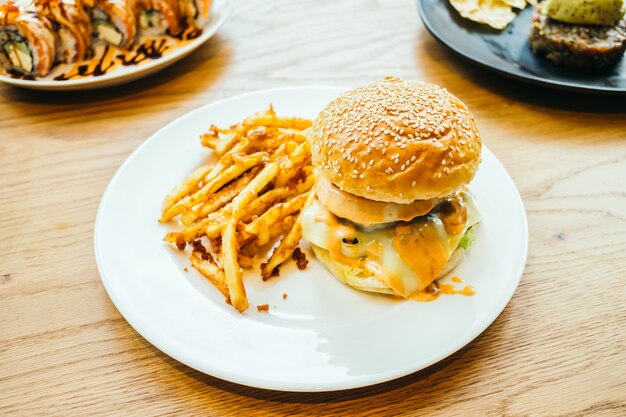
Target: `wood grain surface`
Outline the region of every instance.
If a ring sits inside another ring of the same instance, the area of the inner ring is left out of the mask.
[[[626,102],[623,98],[576,95],[525,85],[487,73],[459,59],[435,41],[422,26],[413,1],[284,1],[236,1],[234,14],[219,33],[195,53],[172,68],[135,83],[101,91],[51,94],[0,86],[0,415],[351,415],[626,416]],[[270,392],[228,383],[192,370],[158,351],[132,329],[113,306],[100,281],[93,253],[93,228],[98,204],[109,179],[131,151],[163,125],[195,108],[220,98],[258,89],[296,85],[356,86],[387,75],[424,80],[444,86],[465,101],[475,114],[485,142],[510,172],[524,199],[530,226],[529,260],[519,288],[504,312],[480,337],[446,360],[415,374],[382,385],[344,392],[313,394]]]

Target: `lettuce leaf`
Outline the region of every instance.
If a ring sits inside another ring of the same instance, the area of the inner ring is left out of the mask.
[[[471,226],[465,233],[462,239],[459,244],[459,248],[466,250],[474,244],[475,238],[475,232],[477,224],[476,224],[472,226]]]

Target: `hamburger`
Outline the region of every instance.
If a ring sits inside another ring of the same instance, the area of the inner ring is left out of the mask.
[[[466,186],[473,178],[480,162],[481,142],[473,116],[462,101],[439,86],[421,82],[408,82],[392,76],[375,83],[349,91],[328,104],[315,120],[311,136],[312,160],[318,173],[315,187],[316,201],[304,211],[302,223],[303,237],[309,241],[317,257],[337,279],[359,290],[395,295],[405,298],[414,298],[433,289],[433,283],[457,265],[473,242],[480,215],[473,196]]]

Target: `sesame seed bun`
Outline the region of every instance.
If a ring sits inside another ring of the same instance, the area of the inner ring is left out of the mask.
[[[474,176],[480,161],[481,142],[474,118],[463,102],[445,89],[429,83],[404,81],[395,77],[388,77],[375,83],[349,91],[331,102],[318,116],[314,124],[311,139],[313,163],[327,179],[344,191],[373,200],[407,204],[414,201],[446,196],[470,182]]]

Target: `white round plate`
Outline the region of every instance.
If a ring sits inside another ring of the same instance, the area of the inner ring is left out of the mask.
[[[269,90],[246,94],[204,106],[170,123],[141,145],[121,166],[111,181],[101,201],[95,227],[95,253],[102,280],[114,304],[130,324],[151,343],[170,356],[197,370],[233,382],[261,388],[290,391],[326,391],[361,387],[397,378],[424,368],[454,353],[476,337],[490,325],[505,307],[519,283],[527,257],[528,235],[526,217],[520,196],[508,173],[488,149],[483,148],[483,162],[471,186],[483,215],[475,244],[462,264],[452,272],[477,289],[475,296],[449,295],[428,303],[403,301],[353,290],[332,277],[309,251],[307,257],[311,262],[305,271],[298,271],[293,265],[282,267],[280,276],[263,283],[258,270],[250,271],[244,277],[251,308],[241,315],[225,303],[222,295],[190,266],[186,257],[162,242],[162,238],[173,226],[158,224],[162,197],[211,153],[200,146],[198,137],[213,123],[219,126],[229,126],[272,103],[278,114],[314,118],[323,107],[344,90],[335,88],[304,87]],[[270,304],[269,312],[258,312],[255,305]]]
[[[89,76],[82,78],[59,81],[53,79],[58,71],[54,71],[46,77],[33,80],[13,78],[0,72],[0,81],[9,84],[29,89],[65,91],[86,90],[109,87],[132,81],[149,75],[161,70],[187,56],[214,35],[226,20],[232,9],[232,0],[215,0],[213,4],[210,19],[200,36],[160,58],[151,60],[140,65],[120,66],[102,76]],[[65,64],[66,67],[72,66]]]

